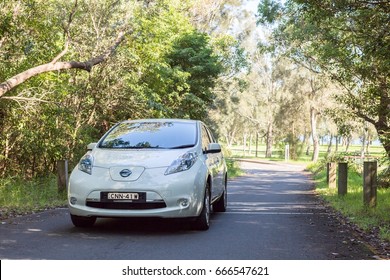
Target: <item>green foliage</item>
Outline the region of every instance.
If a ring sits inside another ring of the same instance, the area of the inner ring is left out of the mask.
[[[207,108],[211,105],[213,98],[213,94],[211,90],[215,85],[215,81],[218,75],[222,73],[222,68],[219,62],[219,58],[213,54],[212,46],[210,45],[208,36],[194,30],[190,30],[177,37],[172,43],[171,48],[163,57],[163,61],[153,63],[142,78],[143,83],[146,88],[146,93],[149,97],[149,105],[153,111],[153,115],[157,117],[191,118],[196,119],[204,119],[207,112]]]
[[[379,161],[380,172],[379,170],[378,175],[378,180],[377,178],[379,188],[385,188],[390,189],[390,160],[387,158],[383,158],[383,159]]]
[[[185,34],[180,38],[174,42],[173,51],[167,55],[167,59],[170,66],[177,74],[184,73],[187,83],[177,90],[178,95],[182,95],[182,101],[177,105],[180,109],[179,116],[200,119],[204,119],[207,114],[207,109],[211,104],[214,98],[212,88],[214,88],[217,77],[222,73],[222,67],[217,56],[213,55],[213,50],[209,43],[209,37],[204,34],[195,32]]]
[[[59,193],[57,187],[57,179],[53,176],[45,178],[38,178],[31,181],[27,182],[22,178],[14,177],[9,177],[0,179],[0,218],[8,216],[8,212],[14,212],[11,214],[22,214],[26,212],[37,211],[52,207],[61,207],[66,205],[66,193]]]
[[[277,13],[273,1],[263,0],[259,6],[259,23],[266,23],[272,20],[276,22],[273,34],[274,41],[270,50],[284,55],[315,72],[325,73],[340,84],[345,90],[345,94],[338,96],[338,100],[343,102],[353,114],[374,125],[389,157],[390,153],[390,143],[389,132],[390,114],[388,109],[390,105],[389,81],[390,73],[390,58],[388,54],[390,47],[390,24],[389,17],[390,7],[387,2],[377,1],[370,2],[360,1],[337,1],[287,0]]]
[[[219,58],[224,71],[223,72],[224,77],[237,78],[237,74],[249,70],[250,65],[249,61],[249,56],[241,45],[240,41],[230,35],[222,34],[210,39],[212,39],[212,44],[214,47],[214,52]],[[239,82],[243,82],[242,80]]]
[[[281,8],[280,3],[272,0],[263,0],[259,2],[258,9],[259,15],[257,23],[260,24],[273,23],[278,16]]]
[[[89,73],[77,71],[47,73],[32,78],[7,94],[6,98],[0,99],[0,176],[19,175],[30,180],[39,176],[46,176],[55,170],[56,160],[68,158],[73,166],[85,151],[86,144],[96,141],[113,124],[123,119],[157,117],[171,117],[204,119],[214,100],[213,89],[219,76],[228,71],[225,54],[220,52],[221,41],[214,41],[207,35],[195,29],[188,15],[189,2],[173,0],[153,1],[119,0],[76,1],[50,1],[31,0],[27,1],[1,1],[0,6],[0,79],[3,81],[29,68],[52,61],[64,48],[65,40],[69,38],[69,48],[61,61],[84,61],[103,53],[112,45],[119,31],[131,30],[125,42],[116,51],[115,55]],[[229,42],[224,45],[228,48]]]
[[[233,151],[228,148],[224,146],[222,146],[222,151],[224,155],[226,162],[228,173],[228,178],[235,178],[235,177],[243,175],[244,173],[240,167],[238,162],[233,159]]]
[[[304,147],[304,143],[296,136],[291,133],[289,133],[285,139],[284,142],[279,143],[279,145],[278,145],[280,150],[283,151],[281,155],[283,159],[284,157],[285,159],[285,145],[289,144],[289,158],[292,160],[297,160],[302,156]]]
[[[228,172],[228,178],[234,178],[238,176],[240,176],[244,174],[240,167],[239,166],[238,162],[231,159],[227,159],[226,161]]]

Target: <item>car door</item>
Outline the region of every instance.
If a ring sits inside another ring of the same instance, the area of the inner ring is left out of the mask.
[[[208,167],[211,172],[213,181],[212,184],[212,190],[211,194],[212,200],[221,195],[223,191],[223,161],[221,152],[217,153],[207,153],[208,148],[211,143],[216,143],[211,133],[207,127],[202,123],[202,147],[204,154],[206,158],[206,163]]]

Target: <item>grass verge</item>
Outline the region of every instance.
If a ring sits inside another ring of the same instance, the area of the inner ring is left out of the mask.
[[[24,214],[39,211],[50,208],[65,206],[67,198],[65,192],[59,193],[57,187],[57,180],[55,176],[50,176],[46,178],[39,178],[26,181],[25,179],[17,178],[4,178],[0,179],[0,219],[3,219],[12,216]]]
[[[307,167],[314,175],[317,191],[332,207],[341,213],[362,229],[368,232],[373,230],[378,231],[381,239],[388,241],[390,241],[390,188],[378,188],[377,193],[377,206],[373,208],[366,207],[363,202],[363,179],[360,172],[351,168],[348,171],[348,193],[344,196],[339,196],[337,193],[337,188],[333,189],[328,188],[326,180],[326,169],[325,164],[320,162],[321,163],[311,164]]]
[[[228,170],[228,178],[234,178],[244,174],[239,165],[234,159],[226,159],[226,163]]]

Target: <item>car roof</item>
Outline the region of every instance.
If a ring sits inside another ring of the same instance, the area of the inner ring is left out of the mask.
[[[160,119],[142,119],[126,120],[121,123],[130,123],[147,122],[178,122],[193,123],[197,123],[201,122],[197,120],[185,119],[173,119],[164,118]]]

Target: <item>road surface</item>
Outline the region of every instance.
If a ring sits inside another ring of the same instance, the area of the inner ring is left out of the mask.
[[[262,164],[250,162],[242,162],[242,167],[246,174],[228,182],[228,209],[226,213],[216,213],[212,215],[211,226],[208,231],[194,231],[184,222],[149,219],[98,219],[94,227],[85,229],[73,227],[67,209],[57,209],[1,221],[0,230],[0,259],[4,259],[107,260],[133,259],[138,260],[201,260],[205,259],[216,260],[286,260],[371,259],[374,254],[363,243],[359,241],[346,229],[341,226],[319,201],[314,192],[312,182],[300,166],[284,164]]]

